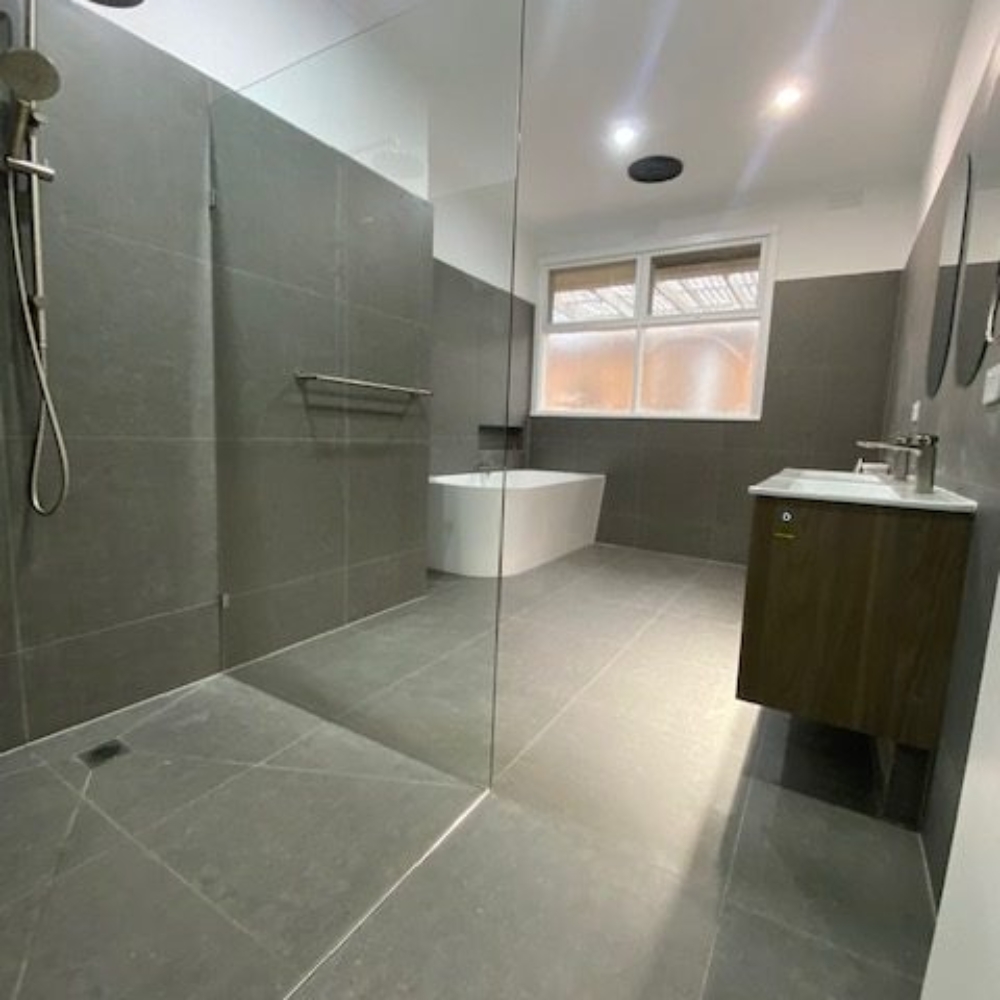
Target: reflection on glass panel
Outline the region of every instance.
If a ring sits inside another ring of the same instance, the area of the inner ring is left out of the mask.
[[[546,341],[544,408],[548,410],[598,410],[612,412],[630,411],[633,403],[634,358],[636,331],[616,331],[549,334]]]
[[[650,308],[651,314],[657,316],[690,316],[756,310],[759,304],[760,249],[756,246],[725,249],[715,248],[710,251],[658,257],[653,262]]]
[[[550,321],[554,324],[613,319],[628,319],[634,317],[636,310],[636,260],[631,260],[552,271],[550,278]]]
[[[758,320],[649,330],[644,335],[640,406],[642,411],[718,414],[749,414],[753,399],[753,381],[760,326]]]

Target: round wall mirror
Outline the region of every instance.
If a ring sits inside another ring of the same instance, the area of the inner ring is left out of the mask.
[[[966,255],[961,287],[956,332],[956,376],[960,385],[968,386],[975,380],[984,359],[988,345],[1000,331],[996,329],[998,296],[1000,292],[1000,91],[994,97],[985,116],[981,133],[973,152]]]
[[[963,262],[971,176],[971,158],[963,154],[949,169],[938,196],[945,199],[942,242],[926,376],[927,392],[932,397],[936,395],[943,379],[956,320],[956,310],[961,271]]]

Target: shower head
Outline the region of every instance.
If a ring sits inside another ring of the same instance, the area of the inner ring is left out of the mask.
[[[97,5],[115,8],[127,8],[136,7],[142,4],[145,0],[91,0],[91,2]]]
[[[0,53],[0,81],[6,84],[14,97],[16,105],[8,147],[8,163],[18,156],[28,137],[31,126],[34,102],[49,100],[58,93],[61,83],[59,72],[53,63],[37,50],[29,48],[19,48]]]
[[[61,82],[60,75],[56,67],[46,56],[34,49],[26,48],[15,48],[0,54],[0,80],[8,86],[17,100],[23,102],[44,101],[54,97],[60,88]]]

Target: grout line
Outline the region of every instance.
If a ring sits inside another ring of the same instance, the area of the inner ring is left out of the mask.
[[[889,962],[874,958],[837,943],[830,939],[788,923],[774,915],[737,901],[731,901],[729,905],[752,917],[765,921],[789,935],[799,938],[826,949],[849,957],[860,964],[894,977],[921,986],[923,978],[904,971]]]
[[[11,1000],[17,1000],[21,993],[30,963],[44,909],[61,874],[67,874],[75,868],[61,873],[62,863],[67,853],[85,803],[83,797],[73,790],[74,805],[61,841],[57,848],[49,875],[40,885],[21,897],[25,899],[37,892],[44,893],[44,898],[40,899],[34,912],[32,924],[25,943],[15,983],[11,993]],[[89,784],[90,778],[89,773],[83,785],[84,792]],[[98,857],[106,854],[107,850],[98,852]]]
[[[81,640],[165,619],[216,607],[216,601],[210,600],[191,605],[170,609],[141,617],[111,624],[100,628],[58,637],[41,642],[23,646],[20,653],[30,653],[40,650],[46,650],[67,643]],[[150,697],[157,697],[167,692],[161,692]]]
[[[638,629],[612,656],[604,666],[600,668],[565,702],[560,710],[531,738],[511,761],[496,776],[498,780],[503,778],[554,726],[581,698],[593,686],[609,671],[642,636],[665,616],[667,612],[682,595],[696,582],[692,580],[681,585],[678,590],[660,610],[653,613],[647,622]]]
[[[759,724],[755,729],[753,748],[749,754],[748,769],[745,775],[746,785],[742,798],[732,850],[718,903],[715,932],[707,958],[701,988],[698,995],[698,1000],[705,1000],[722,926],[722,919],[728,898],[740,844],[743,834],[752,786],[752,771],[758,760],[763,743]]]
[[[82,800],[115,829],[121,835],[149,859],[179,882],[227,923],[251,939],[268,955],[282,966],[287,966],[287,961],[253,932],[244,927],[223,909],[172,867],[157,853],[143,842],[92,799]],[[67,787],[72,788],[57,772],[53,772]]]
[[[465,822],[491,794],[489,790],[482,790],[473,801],[435,840],[423,853],[354,923],[329,951],[322,956],[292,988],[282,1000],[294,1000],[295,995],[312,979],[321,968],[341,950],[362,928],[370,919],[374,917],[406,882],[463,826]]]
[[[444,653],[425,663],[374,692],[357,702],[346,713],[344,727],[357,732],[345,723],[362,710],[395,690],[404,683],[438,666],[450,657],[469,648],[490,635],[489,629],[464,640]]]

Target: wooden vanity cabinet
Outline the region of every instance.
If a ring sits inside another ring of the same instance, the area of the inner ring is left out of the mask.
[[[963,586],[973,516],[967,514],[755,496],[738,688],[739,698],[821,722],[881,737],[915,748],[932,749],[937,745]]]

